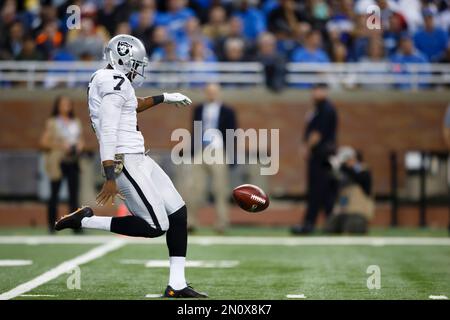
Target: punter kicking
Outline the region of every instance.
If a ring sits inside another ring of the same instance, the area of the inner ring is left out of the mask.
[[[137,126],[137,113],[141,112],[161,103],[166,103],[185,106],[192,103],[189,98],[179,93],[167,93],[157,96],[142,98],[137,98],[132,84],[144,78],[144,69],[147,64],[146,51],[140,40],[130,35],[117,35],[109,41],[105,49],[105,55],[108,62],[108,66],[95,72],[92,76],[88,89],[88,100],[91,121],[100,146],[100,155],[106,180],[97,198],[98,205],[103,205],[118,196],[123,199],[132,216],[119,217],[95,216],[91,207],[84,207],[60,219],[55,226],[56,230],[85,228],[90,229],[105,230],[128,236],[153,238],[166,234],[166,240],[170,258],[170,271],[169,282],[163,296],[178,298],[206,298],[205,294],[196,291],[185,282],[185,260],[187,248],[187,211],[184,201],[167,175],[154,160],[145,154],[144,139]]]

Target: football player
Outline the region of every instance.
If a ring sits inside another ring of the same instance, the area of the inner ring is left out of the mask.
[[[91,122],[99,143],[101,160],[106,181],[96,199],[98,205],[103,205],[118,196],[123,199],[132,216],[117,217],[96,216],[91,207],[84,207],[60,219],[55,226],[56,230],[85,228],[109,231],[128,236],[154,238],[166,234],[166,240],[169,253],[170,266],[169,281],[163,296],[177,298],[206,298],[205,294],[196,291],[185,282],[185,259],[187,248],[187,211],[185,203],[170,179],[154,160],[145,153],[143,137],[137,126],[137,114],[161,103],[165,103],[186,106],[192,103],[188,97],[179,93],[165,93],[161,95],[142,98],[137,98],[132,84],[143,80],[147,60],[145,48],[139,39],[129,35],[117,35],[109,41],[105,49],[105,54],[108,64],[106,68],[98,70],[92,75],[88,89],[88,99]]]

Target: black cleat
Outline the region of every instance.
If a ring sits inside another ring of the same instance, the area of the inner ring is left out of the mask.
[[[81,220],[85,217],[91,217],[94,215],[92,209],[89,207],[83,207],[79,209],[68,215],[62,217],[55,225],[54,230],[58,231],[69,228],[74,229],[80,229],[81,227]]]
[[[171,286],[167,286],[167,287],[163,295],[163,297],[168,298],[208,298],[207,294],[198,292],[193,289],[189,284],[188,286],[180,290],[174,290]]]
[[[306,225],[302,226],[298,225],[294,226],[290,229],[292,235],[306,235],[311,234],[314,230],[312,226]]]

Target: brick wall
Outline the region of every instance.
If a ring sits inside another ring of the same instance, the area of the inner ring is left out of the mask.
[[[446,106],[450,98],[450,92],[442,91],[421,93],[393,92],[357,92],[336,92],[331,97],[337,106],[339,117],[339,143],[353,146],[363,152],[374,173],[375,192],[386,194],[389,190],[389,152],[394,149],[401,153],[409,149],[444,150],[444,144],[441,134],[441,125]],[[298,146],[304,128],[306,115],[311,109],[308,92],[288,91],[279,96],[259,89],[245,90],[229,90],[224,91],[224,100],[233,106],[238,114],[239,125],[243,128],[280,128],[280,172],[269,180],[272,192],[283,193],[300,193],[304,191],[305,172],[304,161],[299,157]],[[57,94],[64,93],[74,97],[77,114],[86,125],[84,131],[88,148],[96,150],[97,143],[89,124],[85,90],[72,90],[32,91],[19,89],[3,90],[0,95],[0,149],[38,149],[38,140],[46,119],[50,113],[52,101]],[[174,145],[170,140],[172,130],[180,127],[189,128],[192,108],[159,107],[139,115],[139,126],[144,135],[148,147],[167,149]],[[201,101],[201,91],[186,91],[196,101]],[[139,91],[139,95],[153,95],[155,91]]]

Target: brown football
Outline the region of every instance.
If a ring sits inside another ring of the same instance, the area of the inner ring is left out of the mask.
[[[249,184],[245,184],[235,188],[233,191],[233,197],[238,205],[244,210],[253,213],[262,211],[266,209],[269,205],[270,201],[268,197],[264,191],[260,188],[254,185]]]

